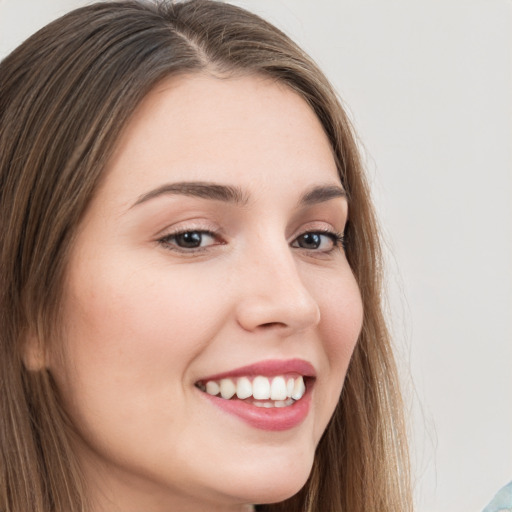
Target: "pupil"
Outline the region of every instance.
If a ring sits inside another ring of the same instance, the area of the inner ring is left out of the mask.
[[[176,240],[177,244],[181,247],[188,248],[195,248],[201,246],[201,241],[202,235],[198,232],[186,232],[176,236]]]
[[[315,249],[319,247],[321,243],[321,239],[319,234],[313,233],[309,233],[304,235],[303,234],[300,245],[303,248],[309,248],[307,249],[315,248]]]

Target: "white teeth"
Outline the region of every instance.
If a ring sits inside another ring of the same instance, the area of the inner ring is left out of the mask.
[[[293,399],[288,399],[286,400],[270,402],[266,401],[267,402],[253,402],[252,406],[253,405],[264,408],[280,408],[287,407],[291,405],[293,405],[294,401]]]
[[[260,402],[258,403],[262,405],[260,405],[258,406],[265,408],[273,408],[273,404],[270,402]]]
[[[219,394],[220,390],[220,388],[216,381],[208,381],[206,384],[206,392],[211,395],[215,396]]]
[[[265,400],[270,398],[270,383],[268,378],[261,376],[257,376],[253,381],[253,397],[258,400]]]
[[[220,389],[221,397],[225,399],[229,399],[233,397],[236,391],[236,388],[234,382],[230,379],[222,379],[220,382]]]
[[[293,378],[289,378],[287,381],[287,396],[289,399],[292,395],[294,387],[294,380]]]
[[[250,381],[247,377],[242,377],[238,379],[236,389],[236,394],[239,399],[245,399],[253,395],[253,389],[252,385]]]
[[[299,400],[304,395],[305,391],[305,385],[302,376],[295,380],[293,392],[291,396],[294,400]]]
[[[303,377],[301,376],[295,378],[282,376],[276,376],[272,378],[261,376],[257,376],[251,381],[249,377],[241,377],[235,380],[230,378],[225,378],[218,381],[207,381],[206,384],[200,382],[197,385],[201,390],[213,396],[220,396],[224,399],[230,399],[235,396],[242,401],[252,397],[256,400],[251,403],[259,407],[284,407],[292,404],[303,397],[306,390]],[[263,402],[263,400],[272,400],[272,402]]]
[[[273,379],[272,381],[270,393],[270,400],[285,400],[287,397],[287,389],[285,379],[279,376]]]

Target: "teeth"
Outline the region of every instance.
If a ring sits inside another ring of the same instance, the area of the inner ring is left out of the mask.
[[[305,385],[302,376],[296,379],[295,378],[294,388],[291,397],[295,400],[301,399],[305,392]]]
[[[253,395],[253,390],[252,385],[250,381],[247,377],[243,377],[238,379],[237,384],[236,394],[239,399],[245,399]]]
[[[220,393],[220,388],[216,381],[208,381],[206,384],[206,392],[211,395],[215,396]]]
[[[292,395],[294,387],[294,380],[293,378],[289,378],[287,381],[287,396],[289,399]]]
[[[265,408],[272,408],[274,407],[272,403],[270,402],[253,402],[253,406],[254,405],[258,407]]]
[[[287,389],[285,379],[282,377],[275,377],[272,382],[271,386],[270,397],[271,400],[285,400],[287,397]]]
[[[220,389],[221,397],[225,399],[229,399],[233,397],[236,391],[236,387],[234,383],[231,379],[222,379],[220,382]]]
[[[268,401],[262,402],[258,402],[256,401],[251,404],[254,405],[258,407],[267,408],[278,408],[287,407],[291,405],[295,402],[293,399],[286,399],[288,400],[269,402]]]
[[[258,400],[264,400],[270,398],[270,383],[268,378],[261,376],[259,376],[254,379],[253,384],[253,397]]]
[[[200,389],[213,396],[220,395],[224,399],[232,399],[235,395],[239,399],[244,400],[252,396],[255,400],[252,404],[261,407],[285,407],[302,398],[306,389],[302,375],[296,378],[280,376],[272,378],[261,376],[257,376],[252,381],[247,377],[241,377],[236,380],[225,378],[218,381],[207,381],[205,385],[199,382],[198,386]],[[257,401],[271,400],[274,402],[259,402]]]

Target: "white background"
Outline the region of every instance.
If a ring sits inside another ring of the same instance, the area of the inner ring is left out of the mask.
[[[318,61],[345,101],[365,147],[364,152],[385,236],[387,248],[390,314],[410,409],[417,512],[479,512],[499,487],[512,479],[512,151],[512,2],[505,0],[248,0],[236,2],[260,13],[290,34]],[[4,55],[36,29],[58,15],[85,2],[74,0],[0,0],[0,55]]]

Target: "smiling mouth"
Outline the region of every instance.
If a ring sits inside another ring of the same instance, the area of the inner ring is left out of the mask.
[[[196,383],[196,387],[209,395],[219,397],[225,400],[241,400],[257,407],[268,408],[278,408],[289,407],[302,398],[306,391],[306,384],[310,379],[301,375],[279,375],[272,377],[267,377],[261,376],[243,376],[236,378],[224,378],[217,380],[212,380],[200,381]]]

